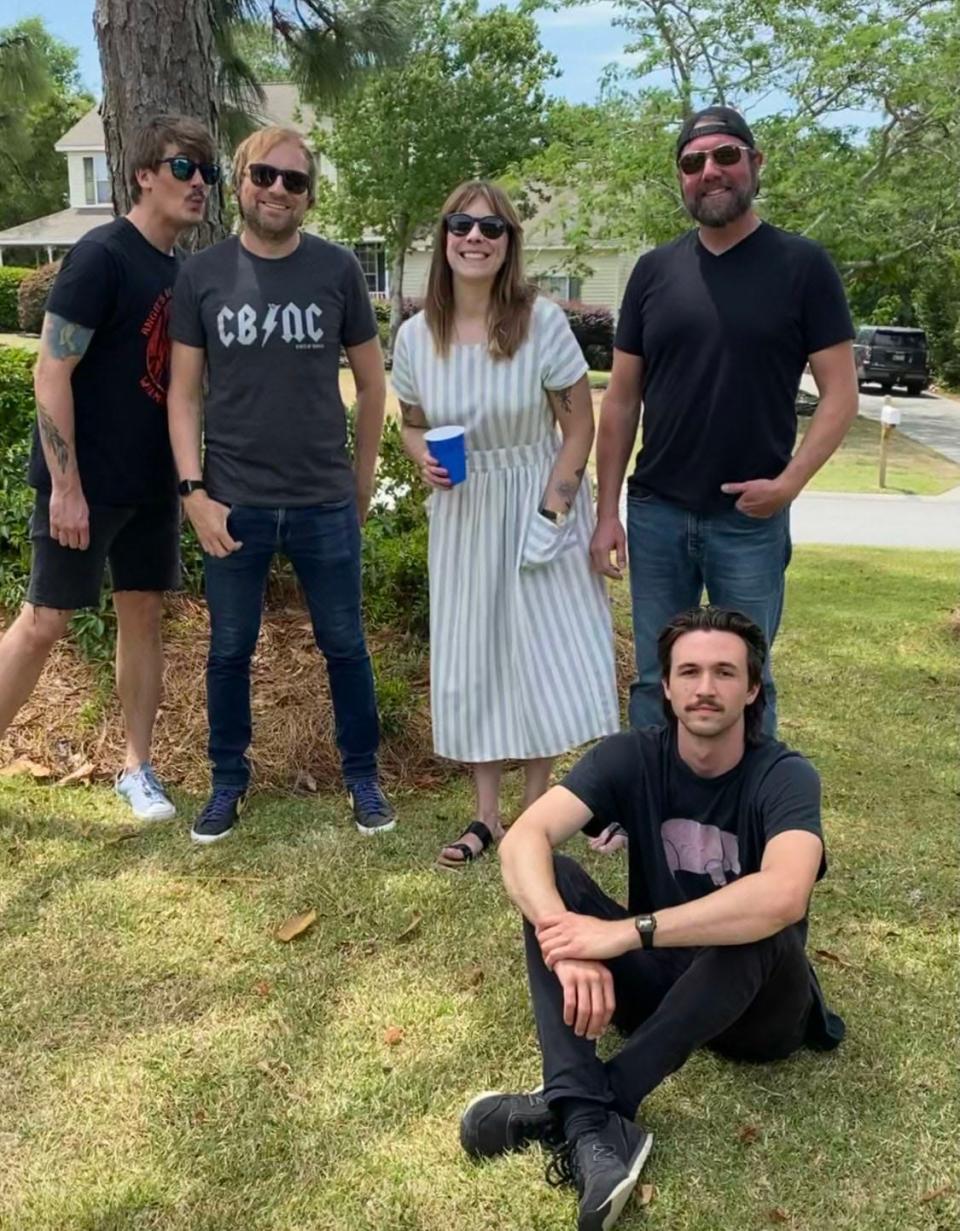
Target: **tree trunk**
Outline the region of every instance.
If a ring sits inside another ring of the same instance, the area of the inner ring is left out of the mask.
[[[103,78],[103,100],[101,108],[114,205],[118,214],[126,213],[132,203],[123,170],[128,137],[139,124],[160,113],[182,114],[198,120],[210,131],[219,150],[221,146],[220,111],[217,78],[219,60],[215,46],[211,16],[211,0],[96,0],[94,20]],[[205,223],[194,230],[187,244],[200,249],[224,237],[230,231],[222,186],[211,191]]]
[[[403,318],[403,280],[406,250],[409,245],[408,234],[409,226],[406,217],[398,219],[398,225],[394,228],[395,244],[392,255],[390,289],[390,299],[391,307],[389,331],[389,351],[392,355],[397,333]]]

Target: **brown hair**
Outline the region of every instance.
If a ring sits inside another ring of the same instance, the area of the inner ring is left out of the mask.
[[[488,308],[488,350],[493,359],[505,359],[513,356],[527,337],[532,306],[537,293],[535,287],[526,280],[523,270],[522,247],[522,230],[519,218],[507,194],[498,186],[486,180],[470,180],[459,185],[445,201],[436,228],[424,307],[425,317],[439,355],[445,356],[449,350],[453,328],[454,305],[452,272],[446,257],[446,215],[462,210],[471,199],[479,195],[485,197],[493,211],[507,222],[508,247],[505,259],[495,278]]]
[[[291,128],[280,126],[268,126],[254,132],[241,142],[234,153],[232,171],[234,189],[238,192],[249,164],[261,161],[275,146],[285,142],[293,143],[299,148],[307,163],[307,173],[309,178],[308,201],[310,205],[314,203],[317,171],[314,154],[300,133]]]
[[[160,114],[147,121],[135,130],[126,152],[125,164],[127,185],[133,202],[139,202],[142,191],[136,175],[142,170],[157,171],[170,146],[198,162],[216,162],[216,147],[212,136],[199,121],[185,116],[169,114]]]

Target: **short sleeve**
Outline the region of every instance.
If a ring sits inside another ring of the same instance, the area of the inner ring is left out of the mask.
[[[363,272],[355,256],[351,253],[345,253],[346,259],[343,288],[345,297],[341,341],[343,347],[352,347],[371,341],[378,333],[376,320]]]
[[[633,355],[642,357],[644,353],[642,298],[641,290],[646,278],[643,257],[635,265],[627,284],[622,301],[616,329],[614,345],[617,349]]]
[[[392,358],[391,383],[398,399],[410,405],[421,405],[419,390],[415,382],[411,353],[412,345],[411,336],[414,326],[413,319],[403,323],[397,333]]]
[[[633,811],[627,804],[636,791],[640,760],[631,732],[623,732],[605,738],[588,751],[563,778],[561,784],[581,801],[590,811],[596,823],[589,823],[590,832],[598,832],[606,825],[615,822],[628,827]]]
[[[842,281],[829,255],[818,246],[813,246],[804,286],[802,309],[802,326],[805,351],[807,355],[854,338],[855,333]]]
[[[192,261],[188,260],[181,269],[174,286],[169,331],[171,340],[203,350],[206,346],[206,336],[199,305],[194,278],[194,270]]]
[[[800,755],[787,757],[777,762],[764,777],[757,794],[757,805],[762,822],[766,843],[781,833],[797,830],[811,833],[823,840],[821,820],[821,786],[819,776],[811,763]],[[825,857],[821,862],[818,878],[826,871]]]
[[[66,253],[46,304],[46,311],[57,315],[68,321],[94,330],[103,325],[114,313],[117,293],[117,269],[113,256],[102,243],[82,240]]]
[[[546,390],[567,389],[588,372],[588,365],[563,310],[557,305],[544,300],[540,309],[543,315],[541,341],[541,383]]]

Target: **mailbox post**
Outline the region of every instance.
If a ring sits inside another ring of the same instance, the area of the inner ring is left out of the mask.
[[[901,410],[893,405],[890,398],[886,396],[884,400],[881,412],[881,432],[879,470],[879,488],[884,488],[886,484],[886,474],[889,443],[890,438],[900,423],[901,419]]]

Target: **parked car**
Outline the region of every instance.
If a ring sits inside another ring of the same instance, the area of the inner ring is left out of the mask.
[[[865,325],[858,330],[854,346],[858,381],[861,386],[866,383],[879,383],[885,393],[895,385],[902,386],[909,395],[919,395],[930,383],[927,355],[927,340],[921,329],[892,326]]]

